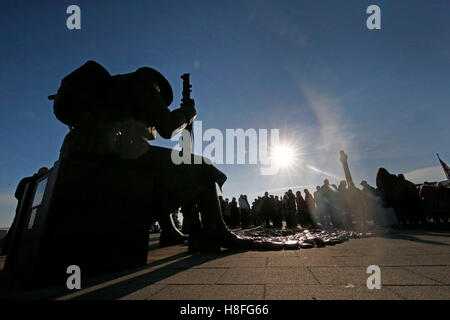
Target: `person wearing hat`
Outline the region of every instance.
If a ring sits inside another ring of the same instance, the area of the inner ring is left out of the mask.
[[[377,197],[378,195],[378,193],[376,189],[368,184],[366,180],[362,180],[360,184],[363,188],[362,191],[374,197]]]
[[[73,128],[66,137],[61,152],[61,156],[95,156],[99,159],[114,158],[131,161],[136,168],[152,171],[155,175],[155,190],[152,196],[152,212],[157,214],[162,229],[166,228],[167,241],[184,239],[174,227],[169,213],[184,205],[196,205],[200,210],[203,229],[200,234],[190,235],[199,245],[215,250],[221,246],[230,248],[250,245],[249,241],[240,238],[231,232],[224,223],[217,195],[216,182],[221,188],[227,177],[210,163],[209,159],[193,155],[190,163],[174,164],[171,158],[172,149],[152,146],[147,142],[156,138],[157,133],[164,139],[169,139],[190,124],[196,117],[195,103],[192,99],[184,102],[180,108],[168,110],[173,98],[172,88],[166,78],[154,69],[146,67],[140,68],[134,72],[112,76],[101,65],[94,61],[90,61],[63,79],[57,95],[48,97],[54,99],[54,113],[59,120]],[[161,242],[165,238],[161,234]]]

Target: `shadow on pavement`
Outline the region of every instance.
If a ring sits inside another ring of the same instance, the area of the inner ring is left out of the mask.
[[[424,231],[418,230],[408,230],[403,231],[397,231],[394,233],[389,233],[378,236],[385,238],[405,240],[423,243],[430,244],[445,246],[450,246],[450,244],[444,242],[422,239],[416,236],[418,235],[425,236],[433,236],[440,237],[444,236],[449,237],[448,232],[445,234],[441,234],[440,232],[432,231],[433,232],[422,230]]]
[[[10,296],[2,297],[9,299],[57,299],[92,300],[90,299],[105,300],[118,299],[129,294],[181,272],[206,262],[241,252],[242,251],[225,251],[215,254],[191,254],[186,251],[177,253],[160,259],[156,256],[152,256],[153,250],[149,250],[149,259],[155,258],[156,260],[152,261],[145,266],[112,274],[101,275],[84,280],[82,291],[72,291],[62,286],[48,288],[32,291],[22,291],[18,290]],[[100,286],[98,289],[92,288],[96,286]],[[105,283],[110,281],[114,283],[109,284]],[[156,267],[163,265],[160,269]],[[136,272],[137,276],[133,276]],[[73,297],[69,296],[73,294]]]

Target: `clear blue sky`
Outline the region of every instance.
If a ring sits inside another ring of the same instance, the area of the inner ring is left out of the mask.
[[[338,160],[338,151],[343,148],[349,155],[349,162],[355,182],[365,179],[374,184],[376,170],[382,166],[395,173],[407,173],[412,180],[445,180],[434,153],[450,163],[450,89],[450,3],[446,1],[364,1],[143,1],[25,1],[12,0],[0,2],[0,226],[8,226],[12,220],[16,203],[12,195],[21,178],[33,174],[42,166],[51,167],[58,157],[59,148],[68,129],[54,117],[47,95],[57,92],[61,78],[88,60],[97,60],[113,74],[131,72],[142,66],[154,67],[166,76],[174,90],[174,107],[181,99],[181,73],[190,72],[199,116],[204,128],[280,128],[282,137],[292,139],[301,151],[301,160],[295,170],[281,172],[276,176],[261,176],[257,165],[219,165],[229,178],[223,190],[226,197],[247,193],[251,195],[291,186],[318,185],[326,177],[333,183],[345,175]],[[381,6],[382,30],[369,31],[366,27],[366,9],[371,3]],[[81,30],[71,31],[66,28],[66,7],[72,4],[81,6]],[[308,164],[331,175],[310,170]]]

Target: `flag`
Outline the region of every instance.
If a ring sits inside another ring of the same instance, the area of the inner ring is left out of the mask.
[[[449,181],[450,179],[450,169],[448,165],[443,161],[440,158],[438,154],[437,155],[439,160],[442,166],[446,176]]]

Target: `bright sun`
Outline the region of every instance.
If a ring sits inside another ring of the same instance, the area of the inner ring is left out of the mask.
[[[289,167],[294,164],[295,160],[295,152],[293,148],[289,146],[285,145],[280,145],[273,150],[273,159],[276,165],[282,167]]]

